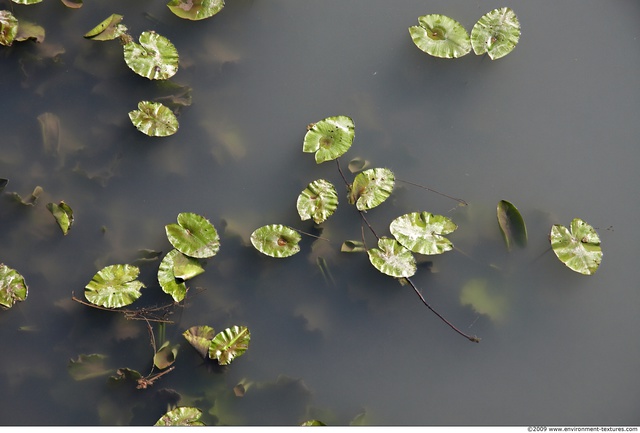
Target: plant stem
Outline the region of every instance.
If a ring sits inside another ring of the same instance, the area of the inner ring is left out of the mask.
[[[395,179],[397,180],[404,183],[421,188],[425,189],[429,191],[458,202],[459,204],[463,206],[467,206],[468,204],[467,202],[461,199],[453,197],[435,190],[415,183],[399,179]]]

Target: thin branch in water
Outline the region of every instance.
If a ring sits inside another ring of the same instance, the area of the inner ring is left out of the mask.
[[[380,238],[375,231],[366,218],[364,214],[364,212],[359,210],[358,212],[363,220],[375,237],[379,240]]]
[[[330,239],[315,235],[312,234],[295,228],[292,228],[293,230],[305,235],[318,239],[330,242]]]
[[[467,206],[468,204],[467,202],[461,199],[453,197],[422,185],[407,181],[406,180],[396,179],[397,181],[405,183],[414,186],[424,189],[442,196],[458,202],[459,204],[463,206]]]

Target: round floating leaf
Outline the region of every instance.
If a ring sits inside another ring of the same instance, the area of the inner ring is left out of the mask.
[[[84,38],[101,41],[106,41],[115,39],[127,33],[127,27],[119,23],[123,20],[123,16],[118,14],[113,14],[99,24],[84,35]]]
[[[363,211],[374,208],[379,205],[387,199],[394,189],[395,179],[393,172],[385,168],[376,168],[363,171],[356,176],[353,183],[350,188],[349,197],[349,203],[355,204],[358,210]]]
[[[279,258],[288,257],[293,255],[300,251],[299,243],[301,239],[301,235],[294,230],[286,226],[278,224],[273,224],[261,227],[255,230],[251,235],[250,239],[253,246],[262,253],[269,256]]]
[[[413,26],[408,29],[415,45],[421,50],[433,56],[443,58],[457,58],[465,55],[471,51],[470,37],[465,28],[457,21],[449,17],[438,14],[430,14],[418,18],[419,26]]]
[[[173,249],[166,254],[159,266],[157,276],[159,284],[164,292],[172,296],[175,302],[181,302],[184,298],[186,296],[187,288],[183,281],[176,278],[175,271],[175,265],[176,257],[183,256],[181,252],[175,249]]]
[[[332,183],[323,179],[319,179],[312,182],[302,191],[297,200],[297,210],[302,220],[307,220],[312,218],[316,224],[320,224],[330,217],[336,211],[338,204],[338,195],[335,188]]]
[[[1,263],[0,264],[0,307],[8,309],[12,307],[16,302],[23,301],[28,297],[28,288],[25,282],[24,277],[15,270]]]
[[[196,350],[203,358],[208,357],[209,349],[212,340],[215,336],[215,329],[209,326],[204,325],[202,326],[193,326],[182,333],[184,337]]]
[[[85,287],[85,296],[90,303],[108,308],[118,308],[129,305],[141,296],[140,289],[146,287],[143,283],[137,280],[139,273],[139,268],[135,266],[126,264],[118,264],[108,266],[99,271]]]
[[[209,258],[216,255],[220,247],[220,239],[215,228],[207,219],[200,215],[193,213],[180,213],[177,217],[178,224],[170,224],[165,226],[165,230],[169,241],[177,250],[190,257],[201,258]]]
[[[439,215],[434,215],[428,212],[415,212],[400,216],[391,222],[390,227],[390,231],[401,244],[408,249],[414,252],[427,255],[434,255],[443,253],[452,249],[453,245],[444,235],[448,234],[457,229],[457,225],[452,222],[449,218]]]
[[[177,16],[184,19],[195,20],[200,20],[208,18],[216,14],[222,10],[225,4],[223,0],[171,0],[167,5],[172,12]]]
[[[317,164],[327,161],[336,159],[345,153],[351,146],[353,142],[355,133],[353,120],[349,117],[340,115],[341,116],[328,117],[320,121],[309,126],[303,142],[303,152],[311,153],[315,152],[315,159]]]
[[[82,7],[83,5],[83,0],[61,0],[64,5],[69,8],[76,9],[78,9]]]
[[[371,249],[367,251],[369,259],[373,266],[381,272],[387,275],[398,278],[409,277],[415,274],[417,267],[415,259],[411,252],[394,239],[383,237],[378,240],[378,248]]]
[[[514,243],[521,247],[525,247],[527,243],[527,230],[523,218],[517,208],[511,203],[505,200],[503,200],[498,203],[497,210],[497,218],[507,249],[511,250],[511,244]]]
[[[211,342],[209,350],[209,358],[218,360],[219,365],[229,365],[235,358],[240,356],[247,350],[250,339],[250,333],[247,327],[241,326],[233,326],[232,328],[228,328],[216,335]]]
[[[0,45],[11,46],[18,32],[18,21],[15,17],[10,11],[4,10],[0,10]]]
[[[599,236],[594,228],[579,218],[574,218],[571,223],[571,232],[566,227],[559,225],[553,225],[551,230],[550,237],[551,247],[558,258],[568,267],[576,272],[586,275],[591,275],[596,272],[601,262],[603,253],[601,249]]]
[[[18,4],[27,5],[36,4],[41,2],[44,0],[11,0],[15,3]]]
[[[129,117],[134,126],[143,133],[149,136],[161,137],[173,135],[178,130],[179,124],[175,114],[169,108],[158,102],[142,101],[138,103],[138,110],[129,112]]]
[[[178,407],[165,413],[155,424],[155,426],[204,426],[204,424],[199,420],[202,414],[201,410],[195,407]]]
[[[513,10],[507,7],[492,10],[492,11],[482,16],[472,29],[470,38],[473,49],[478,56],[487,53],[492,60],[500,58],[511,52],[517,44],[521,33],[521,29],[519,21]]]
[[[162,80],[167,79],[175,75],[178,69],[178,53],[174,45],[166,38],[152,31],[147,31],[142,33],[139,39],[140,45],[132,41],[124,44],[124,57],[127,64],[133,71],[142,76],[154,80]]]
[[[73,212],[71,208],[63,201],[61,201],[60,204],[48,203],[46,207],[52,214],[56,220],[64,235],[66,235],[71,227],[74,221]]]

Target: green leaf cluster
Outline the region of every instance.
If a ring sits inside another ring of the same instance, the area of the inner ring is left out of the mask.
[[[234,326],[226,329],[219,333],[215,334],[215,330],[211,327],[206,325],[201,325],[192,327],[183,332],[183,336],[198,352],[203,357],[207,357],[214,360],[217,360],[219,365],[229,365],[236,358],[244,354],[248,348],[251,337],[249,329],[244,326]]]

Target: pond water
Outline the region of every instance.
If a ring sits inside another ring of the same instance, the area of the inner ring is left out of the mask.
[[[217,16],[196,23],[171,14],[164,1],[89,1],[75,11],[54,0],[26,7],[2,0],[0,7],[46,28],[44,43],[24,42],[0,48],[1,98],[0,178],[9,179],[0,204],[0,261],[22,273],[29,287],[29,298],[0,314],[0,388],[0,425],[152,425],[172,405],[200,407],[207,425],[296,425],[313,418],[331,425],[636,425],[640,424],[640,325],[637,263],[640,138],[640,3],[634,0],[498,1],[231,0]],[[483,339],[476,345],[457,334],[422,304],[411,288],[375,271],[364,254],[339,253],[343,240],[362,238],[361,217],[347,202],[335,163],[316,164],[312,155],[301,152],[307,125],[331,115],[349,115],[355,122],[355,139],[341,166],[357,156],[394,171],[396,177],[464,200],[468,205],[399,181],[391,199],[366,215],[379,234],[388,234],[388,223],[401,214],[423,210],[448,216],[459,226],[449,237],[457,248],[421,266],[413,280],[432,307],[465,332]],[[146,323],[74,302],[97,271],[108,264],[138,263],[146,289],[133,307],[170,304],[155,279],[159,260],[140,262],[141,250],[170,251],[164,229],[181,211],[205,215],[220,231],[221,251],[205,263],[205,272],[187,283],[190,288],[185,304],[172,309],[165,339],[180,346],[174,369],[145,390],[107,384],[116,369],[126,367],[148,374],[154,357]],[[435,59],[415,48],[407,30],[422,14],[441,13],[459,20],[469,31],[482,14],[501,6],[513,7],[523,25],[520,43],[510,55],[495,61],[471,54],[456,60]],[[81,36],[112,13],[122,14],[132,36],[151,29],[169,38],[178,48],[181,64],[170,88],[135,75],[124,63],[119,42],[88,41]],[[295,199],[310,181],[328,178],[341,191],[338,212],[322,225],[322,241],[305,235],[300,253],[286,260],[262,256],[247,243],[252,230],[276,222],[317,234],[312,223],[298,219]],[[598,271],[590,277],[571,272],[549,249],[548,233],[553,224],[569,225],[577,216],[597,228],[605,255]],[[248,326],[252,335],[248,351],[224,369],[205,362],[180,334],[193,325]],[[190,90],[191,104],[179,110],[180,130],[170,138],[149,138],[134,129],[126,115],[142,100],[174,95]],[[502,199],[515,203],[528,225],[527,248],[506,250],[496,219],[496,204]],[[95,353],[105,355],[106,374],[76,382],[68,372],[69,360]],[[76,222],[64,237],[45,205],[63,200],[73,208]],[[37,118],[45,113],[56,115],[60,126],[59,148],[48,147]],[[33,207],[15,202],[9,193],[27,197],[37,185],[45,191]],[[244,397],[234,397],[233,386],[250,382]],[[331,278],[323,278],[317,259],[325,259]]]

